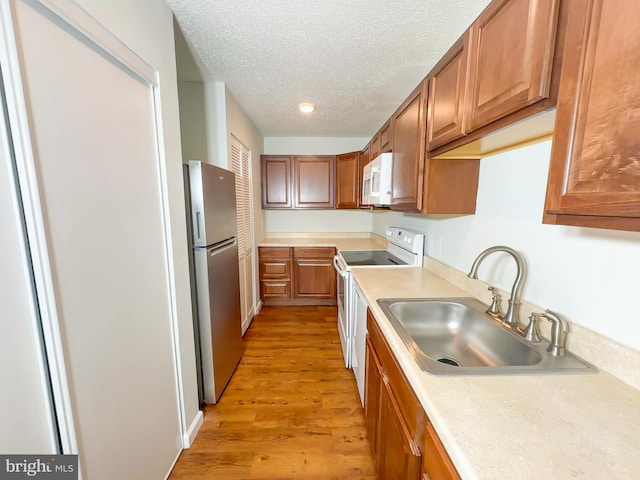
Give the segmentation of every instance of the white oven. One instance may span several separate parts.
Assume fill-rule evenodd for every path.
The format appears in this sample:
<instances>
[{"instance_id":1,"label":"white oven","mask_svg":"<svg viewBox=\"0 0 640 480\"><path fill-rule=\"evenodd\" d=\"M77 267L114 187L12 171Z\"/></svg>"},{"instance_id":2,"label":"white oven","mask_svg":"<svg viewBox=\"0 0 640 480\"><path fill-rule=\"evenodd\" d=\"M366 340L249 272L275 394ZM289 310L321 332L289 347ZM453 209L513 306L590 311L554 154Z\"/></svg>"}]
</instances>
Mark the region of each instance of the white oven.
<instances>
[{"instance_id":1,"label":"white oven","mask_svg":"<svg viewBox=\"0 0 640 480\"><path fill-rule=\"evenodd\" d=\"M366 329L366 325L360 325L356 327L354 320L355 300L354 301L355 287L354 282L351 276L351 269L358 267L375 267L422 266L424 251L424 235L418 231L397 227L388 227L385 234L388 244L387 249L369 250L340 250L334 258L334 263L337 275L338 330L346 367L351 369L355 364L357 369L364 367L364 359L354 353L364 351L360 348L356 348L354 344L354 329L359 328L358 342L362 343Z\"/></svg>"},{"instance_id":2,"label":"white oven","mask_svg":"<svg viewBox=\"0 0 640 480\"><path fill-rule=\"evenodd\" d=\"M350 367L350 360L349 337L347 325L347 316L351 306L352 295L349 290L351 289L351 273L343 258L339 254L334 257L334 263L337 274L337 297L338 319L338 331L339 335L346 367Z\"/></svg>"}]
</instances>

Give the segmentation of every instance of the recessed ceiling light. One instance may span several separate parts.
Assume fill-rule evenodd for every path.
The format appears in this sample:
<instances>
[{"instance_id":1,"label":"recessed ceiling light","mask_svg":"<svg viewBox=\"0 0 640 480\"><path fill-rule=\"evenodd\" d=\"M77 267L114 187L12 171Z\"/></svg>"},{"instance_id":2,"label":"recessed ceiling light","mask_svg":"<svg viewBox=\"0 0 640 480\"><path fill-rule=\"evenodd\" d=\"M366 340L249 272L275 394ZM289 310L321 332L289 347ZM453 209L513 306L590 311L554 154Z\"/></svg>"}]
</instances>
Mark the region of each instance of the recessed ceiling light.
<instances>
[{"instance_id":1,"label":"recessed ceiling light","mask_svg":"<svg viewBox=\"0 0 640 480\"><path fill-rule=\"evenodd\" d=\"M302 103L298 105L298 107L299 111L303 113L311 113L316 110L316 105L312 103Z\"/></svg>"}]
</instances>

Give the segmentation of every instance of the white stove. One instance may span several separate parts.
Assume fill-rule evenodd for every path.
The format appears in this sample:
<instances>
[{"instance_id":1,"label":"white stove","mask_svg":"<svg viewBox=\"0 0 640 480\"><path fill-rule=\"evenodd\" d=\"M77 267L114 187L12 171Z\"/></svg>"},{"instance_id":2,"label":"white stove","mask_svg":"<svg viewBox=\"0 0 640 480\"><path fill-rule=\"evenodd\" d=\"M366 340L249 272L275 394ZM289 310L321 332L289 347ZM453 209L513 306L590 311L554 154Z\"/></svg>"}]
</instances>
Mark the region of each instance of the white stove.
<instances>
[{"instance_id":1,"label":"white stove","mask_svg":"<svg viewBox=\"0 0 640 480\"><path fill-rule=\"evenodd\" d=\"M357 305L355 299L357 294L355 282L351 275L351 269L357 267L373 267L377 268L422 266L424 251L425 236L421 232L407 228L395 227L387 227L385 234L388 244L387 249L365 250L340 250L334 258L334 263L337 273L338 330L342 347L346 368L353 368L360 391L364 380L364 355L366 331L366 305L362 316L362 306Z\"/></svg>"},{"instance_id":2,"label":"white stove","mask_svg":"<svg viewBox=\"0 0 640 480\"><path fill-rule=\"evenodd\" d=\"M387 249L367 250L340 250L337 255L338 259L337 262L342 270L350 270L351 267L358 266L422 266L424 251L424 234L417 231L405 228L395 227L387 227L385 234L388 244Z\"/></svg>"}]
</instances>

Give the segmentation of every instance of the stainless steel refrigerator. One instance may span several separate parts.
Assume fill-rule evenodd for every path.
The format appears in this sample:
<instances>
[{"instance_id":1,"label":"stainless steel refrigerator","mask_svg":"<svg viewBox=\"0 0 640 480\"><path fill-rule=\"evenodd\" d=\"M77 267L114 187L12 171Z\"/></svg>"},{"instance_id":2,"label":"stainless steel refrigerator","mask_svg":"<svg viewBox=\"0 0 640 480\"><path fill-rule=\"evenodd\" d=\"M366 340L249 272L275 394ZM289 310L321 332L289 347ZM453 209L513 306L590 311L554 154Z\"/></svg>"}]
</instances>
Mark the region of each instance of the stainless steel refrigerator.
<instances>
[{"instance_id":1,"label":"stainless steel refrigerator","mask_svg":"<svg viewBox=\"0 0 640 480\"><path fill-rule=\"evenodd\" d=\"M192 283L195 287L195 310L197 314L196 330L200 348L203 400L207 403L216 403L222 394L242 356L244 349L241 328L241 317L236 212L235 175L229 171L200 161L190 161L188 167L191 235L193 247L193 264Z\"/></svg>"}]
</instances>

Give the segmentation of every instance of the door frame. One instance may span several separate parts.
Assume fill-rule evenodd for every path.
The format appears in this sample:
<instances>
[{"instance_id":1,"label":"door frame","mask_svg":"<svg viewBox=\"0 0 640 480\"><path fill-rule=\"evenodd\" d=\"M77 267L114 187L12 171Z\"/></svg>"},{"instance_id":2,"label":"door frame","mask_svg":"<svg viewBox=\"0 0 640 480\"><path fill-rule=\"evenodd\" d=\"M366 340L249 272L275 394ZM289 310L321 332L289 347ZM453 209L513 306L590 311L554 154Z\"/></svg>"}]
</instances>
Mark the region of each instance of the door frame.
<instances>
[{"instance_id":1,"label":"door frame","mask_svg":"<svg viewBox=\"0 0 640 480\"><path fill-rule=\"evenodd\" d=\"M157 168L161 198L165 266L170 305L169 312L171 324L172 345L182 447L189 448L189 435L185 407L180 352L175 276L171 253L172 248L169 212L168 180L164 145L159 78L159 72L149 65L72 0L0 0L0 67L3 73L9 123L14 149L21 203L23 207L37 300L40 316L55 412L60 439L60 454L78 454L78 444L57 307L43 212L29 125L29 110L26 105L14 25L13 5L19 1L44 9L61 20L73 30L149 85L153 92L153 98Z\"/></svg>"}]
</instances>

